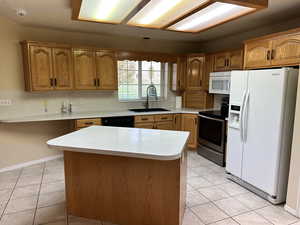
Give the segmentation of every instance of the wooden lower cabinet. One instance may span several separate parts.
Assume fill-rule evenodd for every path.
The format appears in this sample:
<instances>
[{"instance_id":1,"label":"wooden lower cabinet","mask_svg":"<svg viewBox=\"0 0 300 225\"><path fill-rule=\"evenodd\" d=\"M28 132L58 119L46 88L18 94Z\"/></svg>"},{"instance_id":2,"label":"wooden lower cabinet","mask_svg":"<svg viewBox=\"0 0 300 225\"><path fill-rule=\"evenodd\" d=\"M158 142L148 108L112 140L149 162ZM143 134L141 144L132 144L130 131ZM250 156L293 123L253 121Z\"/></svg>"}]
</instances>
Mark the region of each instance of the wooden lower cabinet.
<instances>
[{"instance_id":1,"label":"wooden lower cabinet","mask_svg":"<svg viewBox=\"0 0 300 225\"><path fill-rule=\"evenodd\" d=\"M188 142L188 147L191 148L197 148L198 143L197 139L198 133L198 115L188 114L182 114L181 120L182 124L182 130L184 131L188 131L190 132L190 136Z\"/></svg>"},{"instance_id":2,"label":"wooden lower cabinet","mask_svg":"<svg viewBox=\"0 0 300 225\"><path fill-rule=\"evenodd\" d=\"M138 128L155 129L154 128L154 123L152 122L148 122L144 123L135 123L135 127Z\"/></svg>"},{"instance_id":3,"label":"wooden lower cabinet","mask_svg":"<svg viewBox=\"0 0 300 225\"><path fill-rule=\"evenodd\" d=\"M173 130L174 128L174 126L173 121L166 121L164 122L156 122L154 125L155 129L164 130Z\"/></svg>"},{"instance_id":4,"label":"wooden lower cabinet","mask_svg":"<svg viewBox=\"0 0 300 225\"><path fill-rule=\"evenodd\" d=\"M166 130L189 131L190 135L188 143L188 147L191 148L195 149L197 146L198 120L198 116L194 114L164 114L160 115L152 115L136 116L135 119L135 127L138 128L155 129ZM147 121L145 122L142 121Z\"/></svg>"},{"instance_id":5,"label":"wooden lower cabinet","mask_svg":"<svg viewBox=\"0 0 300 225\"><path fill-rule=\"evenodd\" d=\"M102 118L91 118L89 119L79 119L75 121L75 130L77 130L91 126L96 125L100 125L102 124L101 119Z\"/></svg>"},{"instance_id":6,"label":"wooden lower cabinet","mask_svg":"<svg viewBox=\"0 0 300 225\"><path fill-rule=\"evenodd\" d=\"M181 119L181 114L178 114L174 115L174 124L173 129L178 131L182 130Z\"/></svg>"}]
</instances>

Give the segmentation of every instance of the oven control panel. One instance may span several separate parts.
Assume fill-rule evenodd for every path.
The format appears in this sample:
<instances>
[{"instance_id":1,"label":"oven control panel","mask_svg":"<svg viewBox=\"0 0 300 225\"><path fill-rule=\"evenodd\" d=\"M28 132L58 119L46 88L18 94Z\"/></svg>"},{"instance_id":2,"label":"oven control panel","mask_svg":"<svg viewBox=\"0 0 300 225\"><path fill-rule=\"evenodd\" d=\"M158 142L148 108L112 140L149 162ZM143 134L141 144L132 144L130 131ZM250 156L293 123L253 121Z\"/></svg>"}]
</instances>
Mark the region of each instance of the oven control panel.
<instances>
[{"instance_id":1,"label":"oven control panel","mask_svg":"<svg viewBox=\"0 0 300 225\"><path fill-rule=\"evenodd\" d=\"M235 104L231 105L230 104L230 109L228 122L229 122L228 126L232 128L240 129L241 115L241 107L242 109L241 105Z\"/></svg>"}]
</instances>

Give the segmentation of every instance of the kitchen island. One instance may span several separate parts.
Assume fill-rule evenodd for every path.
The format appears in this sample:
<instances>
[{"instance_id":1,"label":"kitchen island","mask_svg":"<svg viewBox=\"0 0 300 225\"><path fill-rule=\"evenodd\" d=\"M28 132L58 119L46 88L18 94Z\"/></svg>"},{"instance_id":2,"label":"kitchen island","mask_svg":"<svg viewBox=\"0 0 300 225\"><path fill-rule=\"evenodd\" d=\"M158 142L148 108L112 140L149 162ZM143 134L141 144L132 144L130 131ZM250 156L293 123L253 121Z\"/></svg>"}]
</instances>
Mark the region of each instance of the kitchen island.
<instances>
[{"instance_id":1,"label":"kitchen island","mask_svg":"<svg viewBox=\"0 0 300 225\"><path fill-rule=\"evenodd\" d=\"M77 216L122 225L181 225L185 207L186 179L186 145L189 134L188 132L156 130L148 129L93 126L48 141L47 144L52 148L64 151L66 194L66 207L67 215Z\"/></svg>"}]
</instances>

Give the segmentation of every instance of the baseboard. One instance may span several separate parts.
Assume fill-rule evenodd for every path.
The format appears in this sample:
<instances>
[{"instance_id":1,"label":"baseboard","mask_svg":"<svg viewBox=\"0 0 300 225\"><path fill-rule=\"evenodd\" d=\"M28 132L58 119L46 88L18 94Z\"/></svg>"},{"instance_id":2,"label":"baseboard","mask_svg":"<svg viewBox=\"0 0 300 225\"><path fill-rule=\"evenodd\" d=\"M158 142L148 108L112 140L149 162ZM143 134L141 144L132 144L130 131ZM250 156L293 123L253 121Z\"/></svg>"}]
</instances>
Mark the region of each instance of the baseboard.
<instances>
[{"instance_id":1,"label":"baseboard","mask_svg":"<svg viewBox=\"0 0 300 225\"><path fill-rule=\"evenodd\" d=\"M9 171L22 168L25 167L37 164L48 161L60 158L61 158L64 156L61 154L53 156L43 158L38 160L35 160L19 164L14 165L9 167L7 167L0 169L0 173L3 172Z\"/></svg>"},{"instance_id":2,"label":"baseboard","mask_svg":"<svg viewBox=\"0 0 300 225\"><path fill-rule=\"evenodd\" d=\"M285 203L284 209L291 214L297 217L299 217L299 216L296 209L294 209L290 207L286 204Z\"/></svg>"}]
</instances>

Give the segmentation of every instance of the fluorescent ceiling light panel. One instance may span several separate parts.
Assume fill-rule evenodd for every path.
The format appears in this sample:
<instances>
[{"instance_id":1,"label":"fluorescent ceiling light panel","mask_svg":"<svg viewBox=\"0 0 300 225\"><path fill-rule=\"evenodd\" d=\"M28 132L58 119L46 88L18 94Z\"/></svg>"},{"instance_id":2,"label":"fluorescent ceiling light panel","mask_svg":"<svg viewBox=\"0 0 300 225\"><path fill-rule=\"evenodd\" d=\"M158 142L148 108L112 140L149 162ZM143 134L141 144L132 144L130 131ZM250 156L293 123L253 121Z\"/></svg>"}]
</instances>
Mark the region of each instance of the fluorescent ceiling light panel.
<instances>
[{"instance_id":1,"label":"fluorescent ceiling light panel","mask_svg":"<svg viewBox=\"0 0 300 225\"><path fill-rule=\"evenodd\" d=\"M173 21L188 13L204 4L210 0L151 0L148 4L139 11L134 17L129 20L128 25L155 28L161 28L167 25Z\"/></svg>"},{"instance_id":2,"label":"fluorescent ceiling light panel","mask_svg":"<svg viewBox=\"0 0 300 225\"><path fill-rule=\"evenodd\" d=\"M94 21L98 22L111 23L121 23L123 19L125 19L127 16L142 0L82 0L82 2L79 15L79 19L82 20Z\"/></svg>"},{"instance_id":3,"label":"fluorescent ceiling light panel","mask_svg":"<svg viewBox=\"0 0 300 225\"><path fill-rule=\"evenodd\" d=\"M214 26L229 20L245 14L251 12L256 9L237 5L227 3L216 2L192 15L191 15L167 28L170 30L189 32L198 32Z\"/></svg>"}]
</instances>

